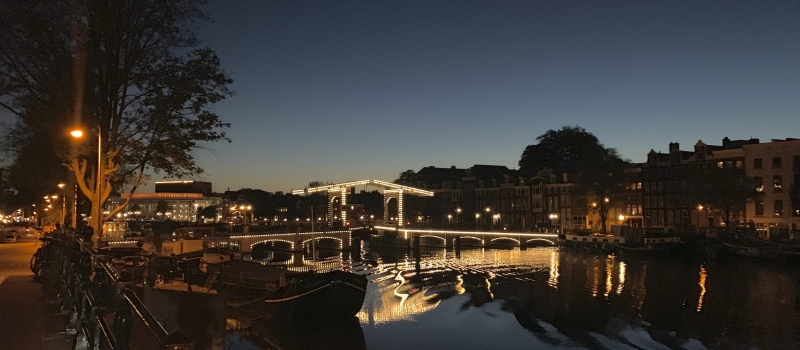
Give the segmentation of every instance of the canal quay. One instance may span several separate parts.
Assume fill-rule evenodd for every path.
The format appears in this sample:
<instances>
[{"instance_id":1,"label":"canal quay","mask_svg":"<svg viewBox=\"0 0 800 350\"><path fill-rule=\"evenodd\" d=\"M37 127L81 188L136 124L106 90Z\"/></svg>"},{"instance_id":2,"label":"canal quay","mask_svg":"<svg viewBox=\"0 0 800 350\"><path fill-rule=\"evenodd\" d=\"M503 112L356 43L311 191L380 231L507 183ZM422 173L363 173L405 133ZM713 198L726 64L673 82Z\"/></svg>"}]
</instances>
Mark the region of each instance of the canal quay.
<instances>
[{"instance_id":1,"label":"canal quay","mask_svg":"<svg viewBox=\"0 0 800 350\"><path fill-rule=\"evenodd\" d=\"M224 349L323 348L362 349L792 349L800 348L800 272L792 265L769 263L724 256L711 260L668 256L614 255L547 247L497 249L477 248L459 250L421 246L418 250L387 244L378 237L366 250L356 253L322 249L317 252L319 268L340 268L368 276L369 282L363 308L352 322L271 334L269 328L245 327L228 317ZM310 262L310 253L270 251L269 261L275 263L297 260L296 255L301 254Z\"/></svg>"}]
</instances>

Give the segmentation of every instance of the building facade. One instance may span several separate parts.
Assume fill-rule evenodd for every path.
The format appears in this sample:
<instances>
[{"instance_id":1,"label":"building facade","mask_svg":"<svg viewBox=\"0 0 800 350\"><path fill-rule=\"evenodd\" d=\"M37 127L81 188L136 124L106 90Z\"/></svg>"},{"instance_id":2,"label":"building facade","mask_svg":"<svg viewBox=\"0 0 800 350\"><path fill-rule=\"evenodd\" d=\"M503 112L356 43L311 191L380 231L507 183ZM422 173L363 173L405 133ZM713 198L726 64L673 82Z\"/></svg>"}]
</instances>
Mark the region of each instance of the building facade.
<instances>
[{"instance_id":1,"label":"building facade","mask_svg":"<svg viewBox=\"0 0 800 350\"><path fill-rule=\"evenodd\" d=\"M794 182L800 172L800 139L786 139L784 140L772 140L768 143L745 145L743 149L743 157L747 176L754 178L758 190L762 192L761 200L753 202L747 204L746 214L749 221L752 221L759 236L766 239L794 239L800 229L800 209L797 202L793 203L791 196Z\"/></svg>"},{"instance_id":2,"label":"building facade","mask_svg":"<svg viewBox=\"0 0 800 350\"><path fill-rule=\"evenodd\" d=\"M223 208L222 197L205 197L200 193L133 193L126 209L116 215L120 219L147 221L162 221L166 220L179 221L198 221L197 215L198 209L210 206L217 208L217 217L213 219L205 217L206 221L220 221ZM106 209L110 210L122 204L128 197L128 193L118 197L112 197L107 201Z\"/></svg>"},{"instance_id":3,"label":"building facade","mask_svg":"<svg viewBox=\"0 0 800 350\"><path fill-rule=\"evenodd\" d=\"M643 223L645 227L672 227L684 230L692 228L699 230L720 226L721 220L713 211L697 202L692 196L693 180L700 173L706 171L712 167L730 166L740 168L744 166L743 146L758 144L759 139L739 140L731 140L727 137L722 140L722 145L709 145L700 140L694 146L693 151L681 151L679 143L669 143L669 153L662 153L652 150L648 153L647 162L642 164L642 197ZM739 213L736 217L736 221L744 221L745 213Z\"/></svg>"}]
</instances>

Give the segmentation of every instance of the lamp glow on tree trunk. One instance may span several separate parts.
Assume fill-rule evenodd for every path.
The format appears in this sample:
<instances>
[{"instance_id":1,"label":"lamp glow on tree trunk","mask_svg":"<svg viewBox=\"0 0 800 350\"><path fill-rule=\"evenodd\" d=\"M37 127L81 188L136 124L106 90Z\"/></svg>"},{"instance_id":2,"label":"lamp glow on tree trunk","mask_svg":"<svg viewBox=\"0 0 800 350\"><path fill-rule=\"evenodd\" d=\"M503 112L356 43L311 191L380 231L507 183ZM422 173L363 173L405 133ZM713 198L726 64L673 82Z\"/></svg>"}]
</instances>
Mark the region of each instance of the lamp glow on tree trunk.
<instances>
[{"instance_id":1,"label":"lamp glow on tree trunk","mask_svg":"<svg viewBox=\"0 0 800 350\"><path fill-rule=\"evenodd\" d=\"M92 221L91 225L95 231L92 237L92 243L95 248L100 248L102 233L102 228L104 220L103 205L103 201L104 194L108 189L103 187L104 179L102 149L102 132L99 126L97 128L98 137L97 156L97 171L95 188L93 194L84 184L84 180L83 175L86 169L79 165L77 158L73 158L73 170L76 176L76 181L84 192L92 201ZM70 135L76 139L82 139L84 132L80 129L70 130Z\"/></svg>"}]
</instances>

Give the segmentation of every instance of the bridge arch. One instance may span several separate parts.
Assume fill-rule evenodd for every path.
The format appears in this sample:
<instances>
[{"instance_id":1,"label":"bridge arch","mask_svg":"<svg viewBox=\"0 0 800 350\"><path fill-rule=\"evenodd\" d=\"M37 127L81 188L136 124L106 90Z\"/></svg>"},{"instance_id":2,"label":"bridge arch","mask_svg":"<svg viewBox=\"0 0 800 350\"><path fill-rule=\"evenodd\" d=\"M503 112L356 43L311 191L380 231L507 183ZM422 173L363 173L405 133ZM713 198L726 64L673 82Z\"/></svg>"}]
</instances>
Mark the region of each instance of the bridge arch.
<instances>
[{"instance_id":1,"label":"bridge arch","mask_svg":"<svg viewBox=\"0 0 800 350\"><path fill-rule=\"evenodd\" d=\"M552 246L556 245L554 244L556 243L552 240L547 239L543 238L532 238L534 239L529 239L524 242L527 244L531 243L542 244Z\"/></svg>"},{"instance_id":2,"label":"bridge arch","mask_svg":"<svg viewBox=\"0 0 800 350\"><path fill-rule=\"evenodd\" d=\"M422 240L424 238L431 239L431 238L441 242L445 247L447 244L446 238L442 236L436 235L421 235L417 237L421 238L420 239L420 243L422 243L421 239Z\"/></svg>"},{"instance_id":3,"label":"bridge arch","mask_svg":"<svg viewBox=\"0 0 800 350\"><path fill-rule=\"evenodd\" d=\"M490 240L490 243L494 243L498 241L512 241L516 243L518 246L520 243L521 242L517 239L509 237L498 237Z\"/></svg>"},{"instance_id":4,"label":"bridge arch","mask_svg":"<svg viewBox=\"0 0 800 350\"><path fill-rule=\"evenodd\" d=\"M313 238L313 240L319 242L319 241L324 240L331 240L338 241L339 245L339 249L343 249L343 241L341 238L326 236L320 236L322 237L317 237ZM300 241L301 245L301 246L305 246L307 244L312 241L312 238L311 238Z\"/></svg>"},{"instance_id":5,"label":"bridge arch","mask_svg":"<svg viewBox=\"0 0 800 350\"><path fill-rule=\"evenodd\" d=\"M478 241L479 244L482 245L484 244L484 240L478 237L470 236L461 236L460 238L463 245L464 240L468 240L473 241L471 240Z\"/></svg>"},{"instance_id":6,"label":"bridge arch","mask_svg":"<svg viewBox=\"0 0 800 350\"><path fill-rule=\"evenodd\" d=\"M266 239L261 241L255 242L254 243L250 245L250 249L252 252L253 247L259 244L264 244L272 242L277 242L286 243L290 245L290 248L293 252L295 243L293 241L282 239L274 238L270 238L272 239Z\"/></svg>"},{"instance_id":7,"label":"bridge arch","mask_svg":"<svg viewBox=\"0 0 800 350\"><path fill-rule=\"evenodd\" d=\"M384 213L384 220L388 222L391 221L403 221L399 217L400 212L399 211L399 199L396 197L386 197L384 203L385 210Z\"/></svg>"}]
</instances>

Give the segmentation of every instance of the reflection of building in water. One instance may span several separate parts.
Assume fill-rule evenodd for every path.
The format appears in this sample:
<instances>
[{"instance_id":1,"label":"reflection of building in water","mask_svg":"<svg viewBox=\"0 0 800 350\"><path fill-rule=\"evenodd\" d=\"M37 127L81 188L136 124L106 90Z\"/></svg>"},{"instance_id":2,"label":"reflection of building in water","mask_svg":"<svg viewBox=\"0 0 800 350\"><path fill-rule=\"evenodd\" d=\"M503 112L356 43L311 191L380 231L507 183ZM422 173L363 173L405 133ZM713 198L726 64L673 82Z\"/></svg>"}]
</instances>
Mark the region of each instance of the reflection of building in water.
<instances>
[{"instance_id":1,"label":"reflection of building in water","mask_svg":"<svg viewBox=\"0 0 800 350\"><path fill-rule=\"evenodd\" d=\"M625 285L626 264L622 261L619 262L618 273L618 283L616 291L616 294L619 295L621 294Z\"/></svg>"},{"instance_id":2,"label":"reflection of building in water","mask_svg":"<svg viewBox=\"0 0 800 350\"><path fill-rule=\"evenodd\" d=\"M633 281L630 288L630 293L632 296L632 304L636 309L641 310L644 304L645 299L647 295L646 281L647 279L647 263L642 263L640 273Z\"/></svg>"},{"instance_id":3,"label":"reflection of building in water","mask_svg":"<svg viewBox=\"0 0 800 350\"><path fill-rule=\"evenodd\" d=\"M586 268L586 281L585 288L591 291L592 297L596 297L598 294L600 275L600 265L602 262L596 257L592 257Z\"/></svg>"},{"instance_id":4,"label":"reflection of building in water","mask_svg":"<svg viewBox=\"0 0 800 350\"><path fill-rule=\"evenodd\" d=\"M559 260L557 255L557 251L553 250L550 255L549 277L547 284L556 289L558 288L559 266Z\"/></svg>"},{"instance_id":5,"label":"reflection of building in water","mask_svg":"<svg viewBox=\"0 0 800 350\"><path fill-rule=\"evenodd\" d=\"M605 298L608 298L610 293L613 288L612 282L613 268L614 256L607 256L605 263L605 273L606 281L604 295Z\"/></svg>"},{"instance_id":6,"label":"reflection of building in water","mask_svg":"<svg viewBox=\"0 0 800 350\"><path fill-rule=\"evenodd\" d=\"M698 299L696 311L699 312L702 310L704 298L706 292L706 288L705 284L706 284L707 273L705 267L701 265L699 272L699 279L698 284L700 288L700 293Z\"/></svg>"}]
</instances>

